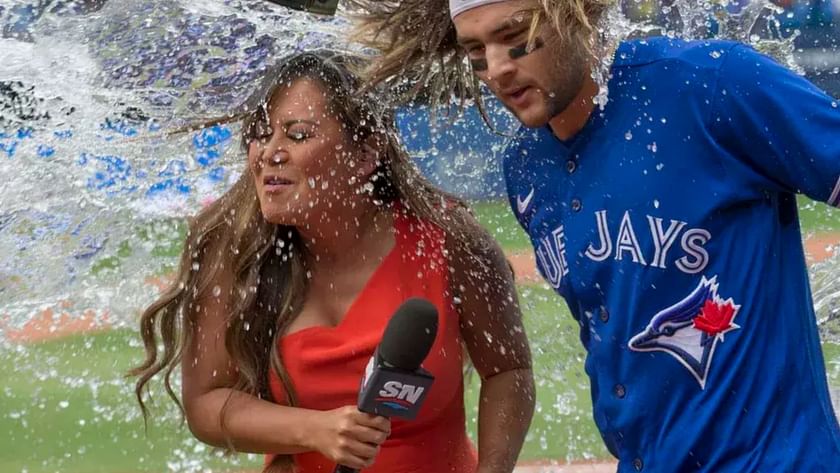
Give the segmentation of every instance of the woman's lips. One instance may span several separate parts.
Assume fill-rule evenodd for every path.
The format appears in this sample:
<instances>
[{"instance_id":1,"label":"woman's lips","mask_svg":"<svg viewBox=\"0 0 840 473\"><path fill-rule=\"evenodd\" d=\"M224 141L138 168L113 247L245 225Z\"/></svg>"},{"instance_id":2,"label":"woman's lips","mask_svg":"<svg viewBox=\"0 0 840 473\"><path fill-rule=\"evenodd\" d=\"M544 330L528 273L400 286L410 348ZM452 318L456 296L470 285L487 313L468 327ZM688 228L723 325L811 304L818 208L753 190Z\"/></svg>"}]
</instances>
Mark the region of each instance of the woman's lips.
<instances>
[{"instance_id":1,"label":"woman's lips","mask_svg":"<svg viewBox=\"0 0 840 473\"><path fill-rule=\"evenodd\" d=\"M265 192L269 193L273 193L280 192L288 188L293 182L285 178L277 176L265 176L263 180L263 188Z\"/></svg>"}]
</instances>

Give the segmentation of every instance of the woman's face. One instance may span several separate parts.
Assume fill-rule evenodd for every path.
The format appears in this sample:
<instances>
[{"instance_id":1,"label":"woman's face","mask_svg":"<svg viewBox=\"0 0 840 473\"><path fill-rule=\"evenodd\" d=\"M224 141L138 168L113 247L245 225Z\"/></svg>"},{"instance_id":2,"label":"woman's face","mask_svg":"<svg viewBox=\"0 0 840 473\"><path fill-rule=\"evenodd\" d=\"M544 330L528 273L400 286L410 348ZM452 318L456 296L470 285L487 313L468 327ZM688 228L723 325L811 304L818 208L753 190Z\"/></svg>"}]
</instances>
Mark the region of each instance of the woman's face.
<instances>
[{"instance_id":1,"label":"woman's face","mask_svg":"<svg viewBox=\"0 0 840 473\"><path fill-rule=\"evenodd\" d=\"M345 214L343 210L351 208L360 200L358 189L365 183L375 167L362 151L362 146L352 140L329 103L323 87L319 82L308 79L297 79L290 86L278 88L269 102L269 116L272 135L251 141L248 152L249 166L253 177L264 217L271 223L301 227L319 223L329 223L330 219Z\"/></svg>"}]
</instances>

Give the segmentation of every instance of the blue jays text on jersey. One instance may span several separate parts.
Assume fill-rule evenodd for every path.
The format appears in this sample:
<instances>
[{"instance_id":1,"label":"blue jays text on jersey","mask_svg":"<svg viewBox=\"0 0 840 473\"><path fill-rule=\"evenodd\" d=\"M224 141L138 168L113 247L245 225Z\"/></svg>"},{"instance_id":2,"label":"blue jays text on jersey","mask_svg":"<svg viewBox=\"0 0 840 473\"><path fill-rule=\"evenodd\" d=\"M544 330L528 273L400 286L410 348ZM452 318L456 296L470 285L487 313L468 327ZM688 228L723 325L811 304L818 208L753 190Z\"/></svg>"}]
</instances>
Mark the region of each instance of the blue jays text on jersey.
<instances>
[{"instance_id":1,"label":"blue jays text on jersey","mask_svg":"<svg viewBox=\"0 0 840 473\"><path fill-rule=\"evenodd\" d=\"M504 168L510 204L532 241L541 273L564 298L581 326L580 337L587 351L586 369L591 381L595 421L609 450L619 459L619 471L688 472L840 472L840 432L830 401L801 240L795 195L799 193L840 207L840 110L836 102L802 78L743 45L726 42L684 42L663 38L624 42L617 51L609 85L609 101L603 110L596 109L582 130L568 142L556 139L549 129L521 130L506 153Z\"/></svg>"}]
</instances>

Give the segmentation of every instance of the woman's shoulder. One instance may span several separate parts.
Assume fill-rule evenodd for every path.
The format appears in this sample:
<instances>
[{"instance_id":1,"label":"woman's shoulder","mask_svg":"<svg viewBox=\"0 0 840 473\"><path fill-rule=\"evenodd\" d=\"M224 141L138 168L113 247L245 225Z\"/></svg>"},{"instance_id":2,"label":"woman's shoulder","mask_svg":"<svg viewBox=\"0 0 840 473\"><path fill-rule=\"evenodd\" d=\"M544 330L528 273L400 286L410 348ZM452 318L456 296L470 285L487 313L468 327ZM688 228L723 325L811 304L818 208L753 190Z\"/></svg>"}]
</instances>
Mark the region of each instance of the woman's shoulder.
<instances>
[{"instance_id":1,"label":"woman's shoulder","mask_svg":"<svg viewBox=\"0 0 840 473\"><path fill-rule=\"evenodd\" d=\"M397 223L398 232L401 226L404 233L422 245L440 250L454 272L467 271L484 274L508 267L506 258L502 249L488 231L481 226L466 204L457 200L442 200L440 205L435 208L433 215L423 216L416 212L404 209L398 212Z\"/></svg>"}]
</instances>

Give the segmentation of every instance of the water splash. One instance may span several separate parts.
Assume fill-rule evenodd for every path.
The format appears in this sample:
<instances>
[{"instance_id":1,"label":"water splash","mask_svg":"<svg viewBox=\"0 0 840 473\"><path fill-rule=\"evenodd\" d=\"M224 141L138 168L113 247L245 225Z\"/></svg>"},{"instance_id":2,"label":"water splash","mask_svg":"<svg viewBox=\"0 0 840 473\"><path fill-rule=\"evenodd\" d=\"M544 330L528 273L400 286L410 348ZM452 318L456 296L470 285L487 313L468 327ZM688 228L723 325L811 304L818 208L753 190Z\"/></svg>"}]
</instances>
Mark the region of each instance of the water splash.
<instances>
[{"instance_id":1,"label":"water splash","mask_svg":"<svg viewBox=\"0 0 840 473\"><path fill-rule=\"evenodd\" d=\"M167 136L161 132L199 117L221 115L245 97L268 61L284 52L329 44L343 47L344 18L321 19L271 6L261 0L198 0L177 2L113 1L42 2L51 8L33 9L28 1L1 2L0 19L5 36L0 41L0 229L0 359L7 384L0 394L5 410L0 416L14 425L16 446L51 429L37 419L74 412L73 425L81 431L116 425L126 443L143 441L140 419L122 371L131 364L120 349L141 350L134 332L136 312L156 296L177 260L185 230L183 218L223 193L245 166L237 149L236 127L216 127L195 135ZM612 45L625 36L660 33L687 38L723 37L742 40L790 61L790 40L771 37L780 25L762 2L737 10L714 2L681 0L669 5L637 1L609 11L599 29ZM562 391L562 395L540 401L540 415L546 426L532 431L535 456L556 444L569 445L561 456L569 460L606 455L593 428L583 437L566 426L589 422L587 384L580 347L555 343L560 335L574 340L572 318L559 314L569 327L541 327L532 341L535 352L563 362L539 364L538 381L544 389ZM465 195L475 186L501 189L500 182L487 181L486 157L500 155L503 140L474 139L486 147L463 152L452 135L441 138L410 113L403 116L402 128L417 147L415 155L421 167L439 164L438 154L456 155L455 165L437 171ZM823 339L840 342L840 286L840 255L810 268ZM48 333L63 314L78 317L90 309L89 326L130 327L104 336L69 340L56 347L19 345L13 335L35 321ZM150 465L153 454L136 452L144 470L207 471L203 447L186 433L155 444L167 461L162 465ZM562 303L550 291L527 288L522 296L531 321L552 320ZM67 447L60 458L33 458L27 466L32 471L55 471L98 448L94 443ZM37 382L34 396L23 395L9 384ZM167 421L179 418L158 392L158 402ZM624 14L629 6L647 10L646 16ZM830 362L829 373L840 379L839 364ZM606 100L607 88L602 86L600 100ZM601 64L602 71L609 71L610 61Z\"/></svg>"},{"instance_id":2,"label":"water splash","mask_svg":"<svg viewBox=\"0 0 840 473\"><path fill-rule=\"evenodd\" d=\"M596 53L599 58L598 66L593 69L592 76L600 90L593 101L602 109L607 105L609 73L617 47L621 41L628 38L658 35L689 40L719 39L737 41L748 44L798 72L805 72L795 58L795 41L799 33L795 31L786 32L778 17L784 13L783 9L768 0L630 0L611 3L602 16L596 28L599 34Z\"/></svg>"}]
</instances>

